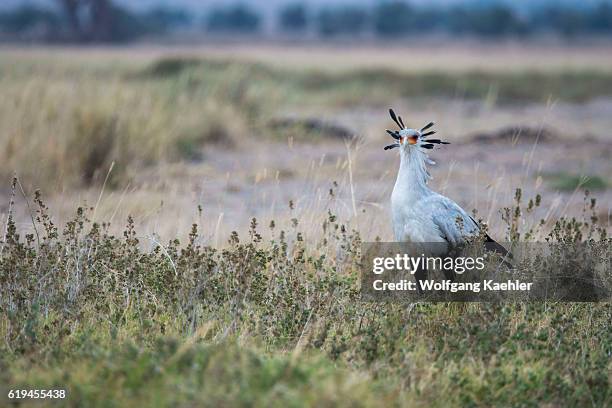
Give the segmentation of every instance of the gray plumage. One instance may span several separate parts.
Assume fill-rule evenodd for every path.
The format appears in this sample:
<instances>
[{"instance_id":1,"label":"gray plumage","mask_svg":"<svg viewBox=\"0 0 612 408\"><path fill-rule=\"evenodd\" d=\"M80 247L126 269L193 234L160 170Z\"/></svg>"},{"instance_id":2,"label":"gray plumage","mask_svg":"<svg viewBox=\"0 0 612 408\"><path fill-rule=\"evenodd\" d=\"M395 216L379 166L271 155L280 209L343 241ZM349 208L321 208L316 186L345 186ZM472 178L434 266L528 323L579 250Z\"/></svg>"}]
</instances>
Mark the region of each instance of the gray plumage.
<instances>
[{"instance_id":1,"label":"gray plumage","mask_svg":"<svg viewBox=\"0 0 612 408\"><path fill-rule=\"evenodd\" d=\"M430 189L427 183L431 177L427 169L427 164L433 164L422 148L431 148L436 144L449 144L439 139L425 139L434 132L432 130L423 135L422 131L429 129L433 126L433 122L418 130L403 127L395 113L390 109L391 116L400 127L400 131L387 131L398 141L385 149L399 147L400 155L400 165L396 181L391 198L393 228L396 241L403 242L445 243L447 248L457 246L479 233L480 227L467 212L452 200Z\"/></svg>"}]
</instances>

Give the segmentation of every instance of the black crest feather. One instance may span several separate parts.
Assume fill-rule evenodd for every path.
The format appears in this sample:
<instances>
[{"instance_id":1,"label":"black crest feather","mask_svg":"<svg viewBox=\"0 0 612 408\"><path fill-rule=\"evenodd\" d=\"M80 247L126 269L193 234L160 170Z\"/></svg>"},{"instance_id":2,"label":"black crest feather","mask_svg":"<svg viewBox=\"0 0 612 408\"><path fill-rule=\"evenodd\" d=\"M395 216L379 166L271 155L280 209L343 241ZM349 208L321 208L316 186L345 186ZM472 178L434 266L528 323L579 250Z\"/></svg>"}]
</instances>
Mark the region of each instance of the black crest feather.
<instances>
[{"instance_id":1,"label":"black crest feather","mask_svg":"<svg viewBox=\"0 0 612 408\"><path fill-rule=\"evenodd\" d=\"M402 120L401 116L398 115L398 119L400 123L402 128L404 129L407 127L404 124L403 120Z\"/></svg>"},{"instance_id":2,"label":"black crest feather","mask_svg":"<svg viewBox=\"0 0 612 408\"><path fill-rule=\"evenodd\" d=\"M400 136L398 132L396 131L386 130L387 133L395 139L398 140L400 139Z\"/></svg>"},{"instance_id":3,"label":"black crest feather","mask_svg":"<svg viewBox=\"0 0 612 408\"><path fill-rule=\"evenodd\" d=\"M443 141L440 139L424 139L427 137L432 135L437 132L433 130L426 132L424 132L434 126L434 122L430 122L420 129L421 134L419 135L423 143L417 146L426 149L433 149L436 144L451 144L448 142ZM396 114L392 108L390 108L389 111L390 116L392 119L398 126L402 130L407 129L404 123L402 118ZM389 130L387 128L386 132L392 137L396 140L401 140L400 132ZM384 147L384 150L394 149L392 148L400 147L400 143L395 143Z\"/></svg>"},{"instance_id":4,"label":"black crest feather","mask_svg":"<svg viewBox=\"0 0 612 408\"><path fill-rule=\"evenodd\" d=\"M393 109L389 109L389 113L393 121L397 124L400 129L404 129L404 128L398 119Z\"/></svg>"},{"instance_id":5,"label":"black crest feather","mask_svg":"<svg viewBox=\"0 0 612 408\"><path fill-rule=\"evenodd\" d=\"M430 128L434 125L434 122L431 122L429 123L422 128L421 127L421 132L422 132Z\"/></svg>"},{"instance_id":6,"label":"black crest feather","mask_svg":"<svg viewBox=\"0 0 612 408\"><path fill-rule=\"evenodd\" d=\"M427 139L429 140L425 140L425 142L439 144L451 144L448 142L446 142L439 139Z\"/></svg>"}]
</instances>

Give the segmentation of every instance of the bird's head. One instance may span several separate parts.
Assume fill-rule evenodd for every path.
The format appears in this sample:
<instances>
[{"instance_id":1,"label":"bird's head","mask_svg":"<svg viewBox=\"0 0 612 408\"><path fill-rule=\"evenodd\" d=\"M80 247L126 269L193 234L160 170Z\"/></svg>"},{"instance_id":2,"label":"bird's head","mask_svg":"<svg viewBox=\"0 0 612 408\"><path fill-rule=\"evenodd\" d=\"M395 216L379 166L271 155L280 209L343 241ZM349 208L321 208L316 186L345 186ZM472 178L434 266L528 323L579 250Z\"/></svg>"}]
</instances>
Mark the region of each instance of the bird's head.
<instances>
[{"instance_id":1,"label":"bird's head","mask_svg":"<svg viewBox=\"0 0 612 408\"><path fill-rule=\"evenodd\" d=\"M384 150L388 150L398 147L407 151L411 149L417 149L421 148L426 149L433 149L435 144L449 144L449 142L445 142L439 139L426 139L430 136L436 133L432 128L434 123L430 122L419 130L406 127L401 117L396 115L392 108L389 111L391 117L400 129L399 131L385 130L389 135L395 139L395 143L392 144L385 147Z\"/></svg>"}]
</instances>

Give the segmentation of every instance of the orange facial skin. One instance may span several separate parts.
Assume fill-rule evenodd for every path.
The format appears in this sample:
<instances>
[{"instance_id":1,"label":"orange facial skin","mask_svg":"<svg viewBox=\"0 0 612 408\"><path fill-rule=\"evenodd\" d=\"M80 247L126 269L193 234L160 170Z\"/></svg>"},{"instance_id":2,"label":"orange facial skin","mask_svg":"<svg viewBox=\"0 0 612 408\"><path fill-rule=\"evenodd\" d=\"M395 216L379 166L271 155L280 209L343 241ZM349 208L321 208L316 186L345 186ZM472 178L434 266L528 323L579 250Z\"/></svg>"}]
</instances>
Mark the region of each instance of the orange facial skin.
<instances>
[{"instance_id":1,"label":"orange facial skin","mask_svg":"<svg viewBox=\"0 0 612 408\"><path fill-rule=\"evenodd\" d=\"M411 145L413 145L417 143L418 137L416 136L410 136L406 137L402 137L400 140L400 144L407 143Z\"/></svg>"}]
</instances>

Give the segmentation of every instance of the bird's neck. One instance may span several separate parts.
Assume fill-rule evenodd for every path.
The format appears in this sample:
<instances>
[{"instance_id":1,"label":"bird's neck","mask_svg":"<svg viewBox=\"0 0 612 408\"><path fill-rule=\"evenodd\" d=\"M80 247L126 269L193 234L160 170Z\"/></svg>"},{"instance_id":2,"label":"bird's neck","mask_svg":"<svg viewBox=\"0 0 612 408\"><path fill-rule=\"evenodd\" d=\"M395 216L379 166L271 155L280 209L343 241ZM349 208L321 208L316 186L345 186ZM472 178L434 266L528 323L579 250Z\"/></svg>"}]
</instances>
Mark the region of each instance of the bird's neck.
<instances>
[{"instance_id":1,"label":"bird's neck","mask_svg":"<svg viewBox=\"0 0 612 408\"><path fill-rule=\"evenodd\" d=\"M426 167L427 156L418 149L410 149L400 151L400 165L395 187L398 191L402 191L402 196L419 196L426 192L430 191L427 182L430 177Z\"/></svg>"}]
</instances>

